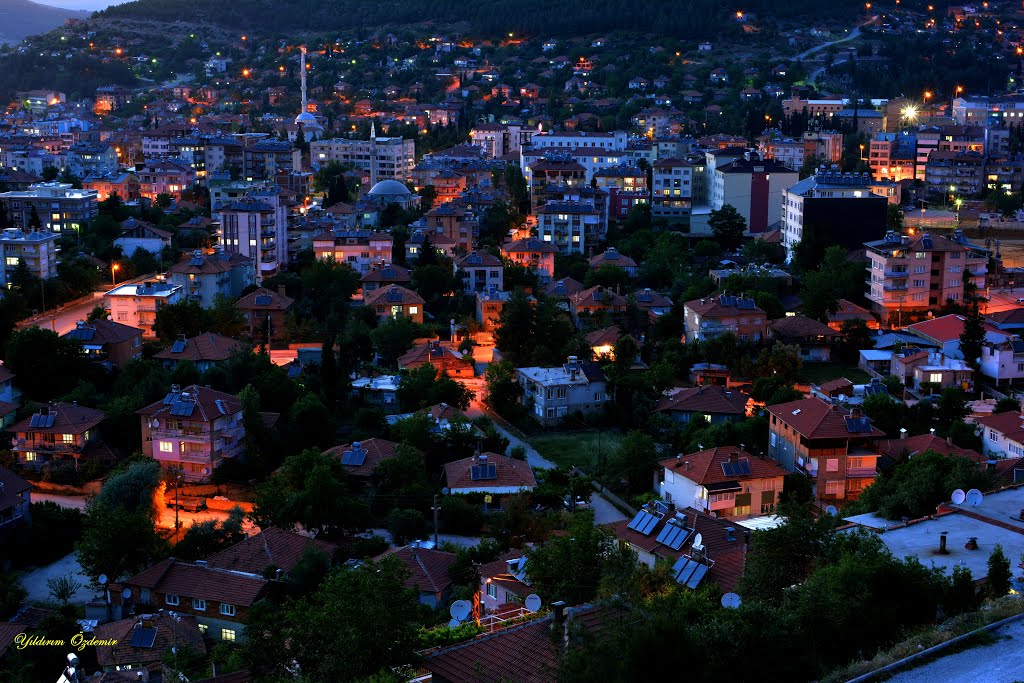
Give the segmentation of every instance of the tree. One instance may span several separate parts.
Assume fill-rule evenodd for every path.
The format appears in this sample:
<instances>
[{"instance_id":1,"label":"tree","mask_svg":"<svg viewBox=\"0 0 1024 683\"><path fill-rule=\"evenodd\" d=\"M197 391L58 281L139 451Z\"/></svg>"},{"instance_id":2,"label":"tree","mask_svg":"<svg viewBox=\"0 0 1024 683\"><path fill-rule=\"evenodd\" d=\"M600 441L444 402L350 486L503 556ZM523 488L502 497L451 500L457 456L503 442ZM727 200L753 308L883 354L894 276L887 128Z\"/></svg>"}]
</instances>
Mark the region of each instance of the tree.
<instances>
[{"instance_id":1,"label":"tree","mask_svg":"<svg viewBox=\"0 0 1024 683\"><path fill-rule=\"evenodd\" d=\"M22 603L27 596L27 592L15 575L6 573L0 573L0 619L6 620L14 614L21 607Z\"/></svg>"},{"instance_id":2,"label":"tree","mask_svg":"<svg viewBox=\"0 0 1024 683\"><path fill-rule=\"evenodd\" d=\"M12 334L6 346L6 366L20 377L32 379L23 383L23 390L26 396L35 400L49 400L66 394L80 381L89 375L88 362L82 353L78 342L58 336L54 331L36 327L28 327Z\"/></svg>"},{"instance_id":3,"label":"tree","mask_svg":"<svg viewBox=\"0 0 1024 683\"><path fill-rule=\"evenodd\" d=\"M887 213L886 226L889 231L902 232L904 225L904 213L900 206L896 204L887 204Z\"/></svg>"},{"instance_id":4,"label":"tree","mask_svg":"<svg viewBox=\"0 0 1024 683\"><path fill-rule=\"evenodd\" d=\"M996 403L993 412L997 414L1005 412L1020 412L1021 408L1021 402L1016 398L1011 396L999 399Z\"/></svg>"},{"instance_id":5,"label":"tree","mask_svg":"<svg viewBox=\"0 0 1024 683\"><path fill-rule=\"evenodd\" d=\"M943 603L944 611L950 615L960 614L974 611L978 608L979 598L976 585L970 569L962 564L958 564L953 567L951 582Z\"/></svg>"},{"instance_id":6,"label":"tree","mask_svg":"<svg viewBox=\"0 0 1024 683\"><path fill-rule=\"evenodd\" d=\"M598 593L603 565L617 544L614 537L604 528L594 526L592 511L582 511L573 516L565 536L551 537L542 546L534 548L528 559L527 572L537 592L547 604L562 599L571 605L577 605L591 599Z\"/></svg>"},{"instance_id":7,"label":"tree","mask_svg":"<svg viewBox=\"0 0 1024 683\"><path fill-rule=\"evenodd\" d=\"M173 548L174 556L181 559L190 560L197 560L204 559L224 549L240 542L244 539L243 525L245 514L240 507L235 506L230 512L226 520L193 521L182 538Z\"/></svg>"},{"instance_id":8,"label":"tree","mask_svg":"<svg viewBox=\"0 0 1024 683\"><path fill-rule=\"evenodd\" d=\"M154 327L157 336L164 340L173 340L179 337L191 338L207 331L206 318L206 312L198 301L190 298L175 303L163 306L156 312Z\"/></svg>"},{"instance_id":9,"label":"tree","mask_svg":"<svg viewBox=\"0 0 1024 683\"><path fill-rule=\"evenodd\" d=\"M48 578L46 582L49 596L65 605L69 603L77 591L85 586L75 579L73 574L65 574L65 575Z\"/></svg>"},{"instance_id":10,"label":"tree","mask_svg":"<svg viewBox=\"0 0 1024 683\"><path fill-rule=\"evenodd\" d=\"M331 414L318 396L312 393L306 393L299 397L292 408L289 423L289 430L294 447L299 448L314 447L327 448L332 444L334 437L334 425Z\"/></svg>"},{"instance_id":11,"label":"tree","mask_svg":"<svg viewBox=\"0 0 1024 683\"><path fill-rule=\"evenodd\" d=\"M404 373L401 378L397 395L405 409L416 410L440 403L446 403L462 410L467 410L474 393L460 382L452 378L444 371L439 375L433 365L425 364Z\"/></svg>"},{"instance_id":12,"label":"tree","mask_svg":"<svg viewBox=\"0 0 1024 683\"><path fill-rule=\"evenodd\" d=\"M518 365L531 358L536 341L535 314L534 305L530 302L529 298L523 290L514 290L499 315L498 324L494 334L496 347L501 350L503 356Z\"/></svg>"},{"instance_id":13,"label":"tree","mask_svg":"<svg viewBox=\"0 0 1024 683\"><path fill-rule=\"evenodd\" d=\"M338 161L330 161L319 169L314 178L315 187L317 191L324 193L323 207L330 207L336 204L350 201L350 193L345 174L347 170L346 166Z\"/></svg>"},{"instance_id":14,"label":"tree","mask_svg":"<svg viewBox=\"0 0 1024 683\"><path fill-rule=\"evenodd\" d=\"M155 531L152 510L129 512L120 508L112 508L95 500L87 504L83 534L76 546L76 554L84 574L96 581L101 574L107 575L112 582L137 573L164 555L166 544Z\"/></svg>"},{"instance_id":15,"label":"tree","mask_svg":"<svg viewBox=\"0 0 1024 683\"><path fill-rule=\"evenodd\" d=\"M632 431L623 439L608 460L608 474L612 477L626 480L631 491L637 492L645 490L650 487L653 472L657 469L658 453L653 438L644 432Z\"/></svg>"},{"instance_id":16,"label":"tree","mask_svg":"<svg viewBox=\"0 0 1024 683\"><path fill-rule=\"evenodd\" d=\"M980 368L980 361L985 334L984 320L980 312L977 299L974 295L968 300L968 283L972 277L967 273L964 280L964 299L968 309L964 317L964 324L963 331L960 337L960 348L966 362L978 373Z\"/></svg>"},{"instance_id":17,"label":"tree","mask_svg":"<svg viewBox=\"0 0 1024 683\"><path fill-rule=\"evenodd\" d=\"M726 204L720 209L712 211L708 219L708 224L719 243L727 250L736 250L742 243L744 234L746 230L746 221L733 205Z\"/></svg>"},{"instance_id":18,"label":"tree","mask_svg":"<svg viewBox=\"0 0 1024 683\"><path fill-rule=\"evenodd\" d=\"M414 340L419 335L419 328L413 321L405 317L398 317L385 319L379 326L370 333L370 338L375 350L380 357L382 364L388 367L393 367L399 357L411 348Z\"/></svg>"},{"instance_id":19,"label":"tree","mask_svg":"<svg viewBox=\"0 0 1024 683\"><path fill-rule=\"evenodd\" d=\"M35 204L32 204L27 222L27 227L33 232L41 230L42 223Z\"/></svg>"},{"instance_id":20,"label":"tree","mask_svg":"<svg viewBox=\"0 0 1024 683\"><path fill-rule=\"evenodd\" d=\"M520 408L519 401L523 394L523 389L517 380L516 367L511 361L503 360L488 364L485 370L485 379L487 386L487 405L496 412L503 415L508 415Z\"/></svg>"},{"instance_id":21,"label":"tree","mask_svg":"<svg viewBox=\"0 0 1024 683\"><path fill-rule=\"evenodd\" d=\"M86 322L94 322L98 320L106 320L109 316L109 312L101 306L97 305L91 310L86 319Z\"/></svg>"},{"instance_id":22,"label":"tree","mask_svg":"<svg viewBox=\"0 0 1024 683\"><path fill-rule=\"evenodd\" d=\"M1011 572L1009 560L1004 553L1001 544L996 544L988 559L987 591L992 598L999 598L1008 594L1011 587Z\"/></svg>"},{"instance_id":23,"label":"tree","mask_svg":"<svg viewBox=\"0 0 1024 683\"><path fill-rule=\"evenodd\" d=\"M389 514L387 520L387 528L392 537L392 543L397 546L404 546L410 541L424 537L427 531L427 524L425 516L419 510L395 508Z\"/></svg>"}]
</instances>

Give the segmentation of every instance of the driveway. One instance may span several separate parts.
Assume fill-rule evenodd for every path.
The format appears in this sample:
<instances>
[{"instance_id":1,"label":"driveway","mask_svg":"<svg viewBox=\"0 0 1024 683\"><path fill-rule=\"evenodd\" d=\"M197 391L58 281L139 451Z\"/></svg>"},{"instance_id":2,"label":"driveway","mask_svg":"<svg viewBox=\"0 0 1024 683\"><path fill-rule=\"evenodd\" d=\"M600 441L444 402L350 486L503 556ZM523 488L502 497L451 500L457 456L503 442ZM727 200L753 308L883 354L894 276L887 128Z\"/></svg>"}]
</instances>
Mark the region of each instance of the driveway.
<instances>
[{"instance_id":1,"label":"driveway","mask_svg":"<svg viewBox=\"0 0 1024 683\"><path fill-rule=\"evenodd\" d=\"M932 683L936 681L969 681L973 683L1013 683L1022 679L1024 668L1024 622L1017 621L993 633L999 640L992 645L976 647L940 658L922 666L889 678L890 683Z\"/></svg>"},{"instance_id":2,"label":"driveway","mask_svg":"<svg viewBox=\"0 0 1024 683\"><path fill-rule=\"evenodd\" d=\"M98 595L88 586L91 580L84 575L75 555L72 553L49 565L35 570L20 577L21 583L28 592L27 600L32 601L49 602L54 600L49 596L48 579L72 574L77 581L83 585L75 594L72 600L73 604L84 604Z\"/></svg>"},{"instance_id":3,"label":"driveway","mask_svg":"<svg viewBox=\"0 0 1024 683\"><path fill-rule=\"evenodd\" d=\"M493 423L496 430L510 441L510 449L516 446L522 446L526 451L526 459L532 468L537 469L557 469L554 463L540 455L529 443L516 436L509 430L500 424L493 414L487 413Z\"/></svg>"},{"instance_id":4,"label":"driveway","mask_svg":"<svg viewBox=\"0 0 1024 683\"><path fill-rule=\"evenodd\" d=\"M590 500L591 508L594 514L594 524L599 525L621 521L627 519L626 515L622 514L612 503L598 493L594 492Z\"/></svg>"}]
</instances>

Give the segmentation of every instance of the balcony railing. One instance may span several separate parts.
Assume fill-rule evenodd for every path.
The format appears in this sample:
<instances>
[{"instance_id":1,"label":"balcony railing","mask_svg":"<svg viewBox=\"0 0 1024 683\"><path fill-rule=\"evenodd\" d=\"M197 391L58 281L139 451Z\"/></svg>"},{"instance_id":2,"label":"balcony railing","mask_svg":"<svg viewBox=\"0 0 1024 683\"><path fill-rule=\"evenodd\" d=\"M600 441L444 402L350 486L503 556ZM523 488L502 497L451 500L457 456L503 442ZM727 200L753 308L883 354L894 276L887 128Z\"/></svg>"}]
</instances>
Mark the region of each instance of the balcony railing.
<instances>
[{"instance_id":1,"label":"balcony railing","mask_svg":"<svg viewBox=\"0 0 1024 683\"><path fill-rule=\"evenodd\" d=\"M77 452L81 450L81 445L73 443L29 442L22 444L15 442L13 450L25 452L45 452L60 453Z\"/></svg>"},{"instance_id":2,"label":"balcony railing","mask_svg":"<svg viewBox=\"0 0 1024 683\"><path fill-rule=\"evenodd\" d=\"M861 478L870 477L876 477L876 467L848 467L846 470L847 477Z\"/></svg>"},{"instance_id":3,"label":"balcony railing","mask_svg":"<svg viewBox=\"0 0 1024 683\"><path fill-rule=\"evenodd\" d=\"M208 464L211 462L211 454L208 452L177 452L167 453L154 450L153 455L155 459L163 461L176 462L180 461L193 463Z\"/></svg>"},{"instance_id":4,"label":"balcony railing","mask_svg":"<svg viewBox=\"0 0 1024 683\"><path fill-rule=\"evenodd\" d=\"M905 283L885 282L882 288L886 291L905 291L909 289L909 285Z\"/></svg>"},{"instance_id":5,"label":"balcony railing","mask_svg":"<svg viewBox=\"0 0 1024 683\"><path fill-rule=\"evenodd\" d=\"M190 441L208 441L212 438L216 438L216 433L211 431L188 429L174 429L158 428L151 431L153 438L169 438Z\"/></svg>"}]
</instances>

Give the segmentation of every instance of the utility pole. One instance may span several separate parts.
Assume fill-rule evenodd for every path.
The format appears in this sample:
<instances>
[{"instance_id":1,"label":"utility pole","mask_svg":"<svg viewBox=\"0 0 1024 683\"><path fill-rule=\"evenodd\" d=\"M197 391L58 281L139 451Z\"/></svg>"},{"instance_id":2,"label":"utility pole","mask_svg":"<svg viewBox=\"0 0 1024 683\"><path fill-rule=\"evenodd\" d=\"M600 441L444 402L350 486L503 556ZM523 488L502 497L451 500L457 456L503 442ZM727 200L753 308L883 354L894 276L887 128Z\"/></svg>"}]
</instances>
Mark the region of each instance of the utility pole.
<instances>
[{"instance_id":1,"label":"utility pole","mask_svg":"<svg viewBox=\"0 0 1024 683\"><path fill-rule=\"evenodd\" d=\"M435 549L439 544L438 526L439 524L439 510L438 495L434 493L433 500L433 505L432 509L433 513L433 521L434 537Z\"/></svg>"}]
</instances>

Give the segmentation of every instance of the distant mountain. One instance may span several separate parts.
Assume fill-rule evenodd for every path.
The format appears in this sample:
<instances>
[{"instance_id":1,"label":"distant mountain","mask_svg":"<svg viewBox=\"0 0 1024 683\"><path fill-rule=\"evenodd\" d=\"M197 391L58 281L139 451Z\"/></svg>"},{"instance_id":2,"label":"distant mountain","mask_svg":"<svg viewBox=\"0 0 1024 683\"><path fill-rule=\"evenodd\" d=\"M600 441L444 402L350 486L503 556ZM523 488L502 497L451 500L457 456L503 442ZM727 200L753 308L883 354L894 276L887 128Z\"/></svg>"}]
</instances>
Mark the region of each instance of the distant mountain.
<instances>
[{"instance_id":1,"label":"distant mountain","mask_svg":"<svg viewBox=\"0 0 1024 683\"><path fill-rule=\"evenodd\" d=\"M89 17L91 12L64 9L36 3L29 0L0 0L0 42L17 42L26 36L39 34L47 32L60 26L69 18L78 18L83 19Z\"/></svg>"},{"instance_id":2,"label":"distant mountain","mask_svg":"<svg viewBox=\"0 0 1024 683\"><path fill-rule=\"evenodd\" d=\"M718 30L734 20L736 5L718 0L515 0L390 0L202 0L137 0L109 8L100 14L105 17L172 22L184 19L210 23L229 28L278 34L296 30L323 32L432 23L442 26L457 24L475 35L500 36L509 32L535 36L562 36L625 31L635 31L694 38ZM823 4L820 0L747 0L741 4L744 11L780 18L799 18L811 21L826 19L844 20L864 5L850 0Z\"/></svg>"}]
</instances>

